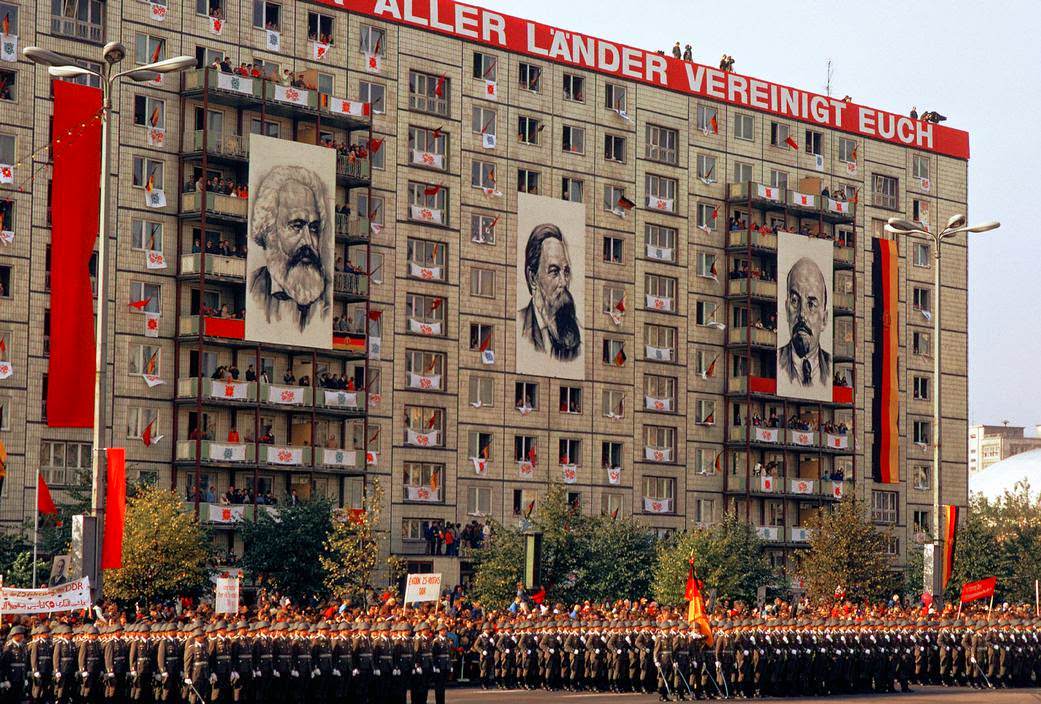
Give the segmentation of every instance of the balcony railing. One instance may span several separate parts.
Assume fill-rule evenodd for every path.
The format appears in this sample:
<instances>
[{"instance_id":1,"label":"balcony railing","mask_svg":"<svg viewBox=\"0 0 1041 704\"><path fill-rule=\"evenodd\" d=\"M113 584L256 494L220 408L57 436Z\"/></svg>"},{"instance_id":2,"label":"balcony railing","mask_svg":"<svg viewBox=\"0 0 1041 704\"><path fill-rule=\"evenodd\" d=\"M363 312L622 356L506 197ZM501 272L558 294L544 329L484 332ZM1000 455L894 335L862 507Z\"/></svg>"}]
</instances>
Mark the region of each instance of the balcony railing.
<instances>
[{"instance_id":1,"label":"balcony railing","mask_svg":"<svg viewBox=\"0 0 1041 704\"><path fill-rule=\"evenodd\" d=\"M730 345L743 344L747 344L750 340L752 345L772 348L776 346L776 331L770 330L764 328L732 327L729 330L728 340Z\"/></svg>"},{"instance_id":2,"label":"balcony railing","mask_svg":"<svg viewBox=\"0 0 1041 704\"><path fill-rule=\"evenodd\" d=\"M727 243L729 248L743 247L747 247L750 239L752 248L776 251L777 247L777 235L773 233L751 232L745 229L731 230L727 233Z\"/></svg>"},{"instance_id":3,"label":"balcony railing","mask_svg":"<svg viewBox=\"0 0 1041 704\"><path fill-rule=\"evenodd\" d=\"M261 511L277 516L279 511L276 506L245 504L227 504L200 502L198 516L200 523L208 524L217 527L234 528L235 524L244 521L252 521ZM185 510L194 513L196 504L192 501L185 501Z\"/></svg>"},{"instance_id":4,"label":"balcony railing","mask_svg":"<svg viewBox=\"0 0 1041 704\"><path fill-rule=\"evenodd\" d=\"M67 17L51 17L51 34L96 43L101 43L103 39L104 28L103 24Z\"/></svg>"},{"instance_id":5,"label":"balcony railing","mask_svg":"<svg viewBox=\"0 0 1041 704\"><path fill-rule=\"evenodd\" d=\"M338 154L336 162L336 172L337 176L355 179L366 180L370 178L371 170L371 163L369 158L360 158L356 156L350 156L346 154Z\"/></svg>"},{"instance_id":6,"label":"balcony railing","mask_svg":"<svg viewBox=\"0 0 1041 704\"><path fill-rule=\"evenodd\" d=\"M756 531L759 538L767 542L782 542L784 537L784 529L780 526L757 526Z\"/></svg>"},{"instance_id":7,"label":"balcony railing","mask_svg":"<svg viewBox=\"0 0 1041 704\"><path fill-rule=\"evenodd\" d=\"M237 218L246 219L248 212L248 199L235 196L206 192L206 208L209 213ZM196 192L182 193L182 212L191 213L197 213L201 211L202 199L202 192Z\"/></svg>"},{"instance_id":8,"label":"balcony railing","mask_svg":"<svg viewBox=\"0 0 1041 704\"><path fill-rule=\"evenodd\" d=\"M199 459L203 462L242 464L252 464L255 460L254 444L250 443L225 443L205 440L198 443L200 447ZM176 460L181 461L194 461L196 457L196 440L185 440L177 442L176 449Z\"/></svg>"},{"instance_id":9,"label":"balcony railing","mask_svg":"<svg viewBox=\"0 0 1041 704\"><path fill-rule=\"evenodd\" d=\"M248 155L249 135L223 135L214 132L210 132L204 136L204 130L196 130L191 133L190 150L195 151L202 151L205 143L206 151L211 154L240 158L246 158Z\"/></svg>"},{"instance_id":10,"label":"balcony railing","mask_svg":"<svg viewBox=\"0 0 1041 704\"><path fill-rule=\"evenodd\" d=\"M312 448L307 446L265 445L260 445L260 462L273 467L292 467L307 466L311 464Z\"/></svg>"},{"instance_id":11,"label":"balcony railing","mask_svg":"<svg viewBox=\"0 0 1041 704\"><path fill-rule=\"evenodd\" d=\"M743 278L732 278L728 280L728 295L733 296L740 296L749 295L749 291L753 297L775 300L777 293L777 282L758 279Z\"/></svg>"},{"instance_id":12,"label":"balcony railing","mask_svg":"<svg viewBox=\"0 0 1041 704\"><path fill-rule=\"evenodd\" d=\"M251 402L256 400L256 386L255 382L237 381L225 381L208 378L202 378L202 398L210 400L218 400L228 402ZM198 396L199 381L198 377L178 378L177 385L177 398L194 398Z\"/></svg>"},{"instance_id":13,"label":"balcony railing","mask_svg":"<svg viewBox=\"0 0 1041 704\"><path fill-rule=\"evenodd\" d=\"M369 280L367 275L350 272L336 272L334 275L334 291L336 294L360 296L367 296L369 287L368 284Z\"/></svg>"},{"instance_id":14,"label":"balcony railing","mask_svg":"<svg viewBox=\"0 0 1041 704\"><path fill-rule=\"evenodd\" d=\"M206 254L206 275L244 280L246 260L243 258L212 254ZM202 255L198 253L181 255L181 274L196 274L201 273L201 266Z\"/></svg>"},{"instance_id":15,"label":"balcony railing","mask_svg":"<svg viewBox=\"0 0 1041 704\"><path fill-rule=\"evenodd\" d=\"M360 216L354 216L338 213L335 218L336 235L339 237L345 237L355 239L368 239L370 236L370 223L368 219Z\"/></svg>"}]
</instances>

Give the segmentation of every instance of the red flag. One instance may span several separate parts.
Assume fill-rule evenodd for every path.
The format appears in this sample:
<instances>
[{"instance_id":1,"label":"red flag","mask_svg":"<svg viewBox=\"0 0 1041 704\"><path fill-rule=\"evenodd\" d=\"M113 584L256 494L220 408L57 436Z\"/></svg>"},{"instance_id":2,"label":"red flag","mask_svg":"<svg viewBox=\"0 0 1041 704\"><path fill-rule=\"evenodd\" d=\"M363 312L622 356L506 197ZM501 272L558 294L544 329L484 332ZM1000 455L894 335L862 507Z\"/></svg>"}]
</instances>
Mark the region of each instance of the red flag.
<instances>
[{"instance_id":1,"label":"red flag","mask_svg":"<svg viewBox=\"0 0 1041 704\"><path fill-rule=\"evenodd\" d=\"M370 154L374 154L378 152L383 145L385 138L378 138L370 141L368 145Z\"/></svg>"},{"instance_id":2,"label":"red flag","mask_svg":"<svg viewBox=\"0 0 1041 704\"><path fill-rule=\"evenodd\" d=\"M158 106L154 108L152 113L150 117L150 123L153 127L157 126L159 119L160 112Z\"/></svg>"},{"instance_id":3,"label":"red flag","mask_svg":"<svg viewBox=\"0 0 1041 704\"><path fill-rule=\"evenodd\" d=\"M482 448L481 453L481 457L485 459L488 459L490 455L490 445L486 445Z\"/></svg>"},{"instance_id":4,"label":"red flag","mask_svg":"<svg viewBox=\"0 0 1041 704\"><path fill-rule=\"evenodd\" d=\"M536 501L533 499L528 505L525 514L525 518L530 518L535 506Z\"/></svg>"},{"instance_id":5,"label":"red flag","mask_svg":"<svg viewBox=\"0 0 1041 704\"><path fill-rule=\"evenodd\" d=\"M617 200L617 205L626 211L630 210L635 207L635 203L623 195L620 195Z\"/></svg>"},{"instance_id":6,"label":"red flag","mask_svg":"<svg viewBox=\"0 0 1041 704\"><path fill-rule=\"evenodd\" d=\"M704 419L703 424L707 425L711 425L714 424L714 413L711 413Z\"/></svg>"},{"instance_id":7,"label":"red flag","mask_svg":"<svg viewBox=\"0 0 1041 704\"><path fill-rule=\"evenodd\" d=\"M132 301L127 305L138 310L142 310L151 302L151 297L147 297L149 298L133 301Z\"/></svg>"},{"instance_id":8,"label":"red flag","mask_svg":"<svg viewBox=\"0 0 1041 704\"><path fill-rule=\"evenodd\" d=\"M859 200L859 188L856 188L854 194L853 201L852 201L855 205L858 204Z\"/></svg>"},{"instance_id":9,"label":"red flag","mask_svg":"<svg viewBox=\"0 0 1041 704\"><path fill-rule=\"evenodd\" d=\"M693 559L691 559L689 563L688 575L685 586L684 600L691 601L698 592L698 588L695 579L693 571Z\"/></svg>"},{"instance_id":10,"label":"red flag","mask_svg":"<svg viewBox=\"0 0 1041 704\"><path fill-rule=\"evenodd\" d=\"M531 599L535 604L541 605L544 601L546 597L546 591L544 586L540 586L539 590L533 594L532 593ZM532 501L532 506L534 503Z\"/></svg>"},{"instance_id":11,"label":"red flag","mask_svg":"<svg viewBox=\"0 0 1041 704\"><path fill-rule=\"evenodd\" d=\"M718 219L719 212L717 206L714 206L713 209L711 216L713 220L714 220Z\"/></svg>"},{"instance_id":12,"label":"red flag","mask_svg":"<svg viewBox=\"0 0 1041 704\"><path fill-rule=\"evenodd\" d=\"M624 313L626 309L625 304L625 298L624 293L622 297L615 305L614 308L620 313Z\"/></svg>"},{"instance_id":13,"label":"red flag","mask_svg":"<svg viewBox=\"0 0 1041 704\"><path fill-rule=\"evenodd\" d=\"M718 122L717 118L715 114L713 114L710 119L710 125L713 133L718 135Z\"/></svg>"},{"instance_id":14,"label":"red flag","mask_svg":"<svg viewBox=\"0 0 1041 704\"><path fill-rule=\"evenodd\" d=\"M438 78L436 83L434 92L435 96L439 98L443 98L444 90L445 83L447 79L447 75L443 75Z\"/></svg>"},{"instance_id":15,"label":"red flag","mask_svg":"<svg viewBox=\"0 0 1041 704\"><path fill-rule=\"evenodd\" d=\"M721 458L722 452L718 452L716 457L714 461L714 467L716 472L719 473L721 470Z\"/></svg>"},{"instance_id":16,"label":"red flag","mask_svg":"<svg viewBox=\"0 0 1041 704\"><path fill-rule=\"evenodd\" d=\"M437 420L437 413L432 414L427 424L427 429L432 430L436 426Z\"/></svg>"},{"instance_id":17,"label":"red flag","mask_svg":"<svg viewBox=\"0 0 1041 704\"><path fill-rule=\"evenodd\" d=\"M146 369L145 373L149 375L154 375L157 367L157 362L158 348L151 356L148 361L146 365Z\"/></svg>"},{"instance_id":18,"label":"red flag","mask_svg":"<svg viewBox=\"0 0 1041 704\"><path fill-rule=\"evenodd\" d=\"M368 313L368 319L372 321L379 321L382 316L382 310L370 310Z\"/></svg>"},{"instance_id":19,"label":"red flag","mask_svg":"<svg viewBox=\"0 0 1041 704\"><path fill-rule=\"evenodd\" d=\"M857 162L858 147L855 145L852 150L851 155L851 157L852 161Z\"/></svg>"},{"instance_id":20,"label":"red flag","mask_svg":"<svg viewBox=\"0 0 1041 704\"><path fill-rule=\"evenodd\" d=\"M617 520L618 514L619 514L620 506L615 508L611 515L612 516L612 520Z\"/></svg>"},{"instance_id":21,"label":"red flag","mask_svg":"<svg viewBox=\"0 0 1041 704\"><path fill-rule=\"evenodd\" d=\"M436 140L443 136L442 129L443 131L443 125L433 130L432 137Z\"/></svg>"},{"instance_id":22,"label":"red flag","mask_svg":"<svg viewBox=\"0 0 1041 704\"><path fill-rule=\"evenodd\" d=\"M689 562L689 569L685 592L685 599L689 602L687 619L689 624L695 626L704 637L706 645L711 647L714 643L714 637L707 615L701 590L704 584L695 575L693 570L694 560L692 555Z\"/></svg>"},{"instance_id":23,"label":"red flag","mask_svg":"<svg viewBox=\"0 0 1041 704\"><path fill-rule=\"evenodd\" d=\"M6 13L3 18L2 23L2 34L6 35L10 34L10 14Z\"/></svg>"},{"instance_id":24,"label":"red flag","mask_svg":"<svg viewBox=\"0 0 1041 704\"><path fill-rule=\"evenodd\" d=\"M714 376L714 372L717 359L718 361L718 355L710 364L706 370L706 376L709 377Z\"/></svg>"},{"instance_id":25,"label":"red flag","mask_svg":"<svg viewBox=\"0 0 1041 704\"><path fill-rule=\"evenodd\" d=\"M481 342L479 346L479 351L483 352L487 351L490 347L491 335L487 335Z\"/></svg>"},{"instance_id":26,"label":"red flag","mask_svg":"<svg viewBox=\"0 0 1041 704\"><path fill-rule=\"evenodd\" d=\"M963 584L961 591L960 600L964 604L978 599L993 596L996 585L996 577L993 576L979 581Z\"/></svg>"},{"instance_id":27,"label":"red flag","mask_svg":"<svg viewBox=\"0 0 1041 704\"><path fill-rule=\"evenodd\" d=\"M438 492L439 482L439 473L435 471L431 473L429 485L430 485L430 489L434 492Z\"/></svg>"},{"instance_id":28,"label":"red flag","mask_svg":"<svg viewBox=\"0 0 1041 704\"><path fill-rule=\"evenodd\" d=\"M6 341L5 337L0 337L0 355L6 354L7 349L6 345Z\"/></svg>"},{"instance_id":29,"label":"red flag","mask_svg":"<svg viewBox=\"0 0 1041 704\"><path fill-rule=\"evenodd\" d=\"M528 454L528 460L533 466L536 465L536 448L533 444L529 449ZM534 505L534 501L532 501L532 506Z\"/></svg>"},{"instance_id":30,"label":"red flag","mask_svg":"<svg viewBox=\"0 0 1041 704\"><path fill-rule=\"evenodd\" d=\"M164 44L164 40L160 40L156 42L156 47L152 54L151 63L154 63L158 61Z\"/></svg>"},{"instance_id":31,"label":"red flag","mask_svg":"<svg viewBox=\"0 0 1041 704\"><path fill-rule=\"evenodd\" d=\"M945 505L943 508L945 517L944 528L942 588L946 589L953 573L956 545L957 527L959 516L959 507L955 505Z\"/></svg>"},{"instance_id":32,"label":"red flag","mask_svg":"<svg viewBox=\"0 0 1041 704\"><path fill-rule=\"evenodd\" d=\"M429 197L433 197L437 195L441 191L442 187L441 185L433 185L425 188L423 192L425 196Z\"/></svg>"},{"instance_id":33,"label":"red flag","mask_svg":"<svg viewBox=\"0 0 1041 704\"><path fill-rule=\"evenodd\" d=\"M714 258L712 264L710 268L710 274L712 278L718 278L718 273L717 264Z\"/></svg>"},{"instance_id":34,"label":"red flag","mask_svg":"<svg viewBox=\"0 0 1041 704\"><path fill-rule=\"evenodd\" d=\"M106 511L104 520L102 556L101 569L117 569L122 567L122 556L126 501L125 448L106 448L107 483L106 488Z\"/></svg>"},{"instance_id":35,"label":"red flag","mask_svg":"<svg viewBox=\"0 0 1041 704\"><path fill-rule=\"evenodd\" d=\"M146 425L146 426L142 434L141 438L145 447L150 447L152 444L152 427L155 421L155 418Z\"/></svg>"},{"instance_id":36,"label":"red flag","mask_svg":"<svg viewBox=\"0 0 1041 704\"><path fill-rule=\"evenodd\" d=\"M435 298L431 304L431 311L433 312L438 310L442 306L444 299L440 298Z\"/></svg>"},{"instance_id":37,"label":"red flag","mask_svg":"<svg viewBox=\"0 0 1041 704\"><path fill-rule=\"evenodd\" d=\"M627 358L624 352L624 348L620 348L614 358L614 362L618 367L623 366Z\"/></svg>"},{"instance_id":38,"label":"red flag","mask_svg":"<svg viewBox=\"0 0 1041 704\"><path fill-rule=\"evenodd\" d=\"M54 502L48 487L41 472L38 475L37 498L37 506L39 514L48 515L56 515L58 510Z\"/></svg>"},{"instance_id":39,"label":"red flag","mask_svg":"<svg viewBox=\"0 0 1041 704\"><path fill-rule=\"evenodd\" d=\"M794 150L798 150L798 145L794 139L790 136L788 136L785 141L785 142L790 148Z\"/></svg>"}]
</instances>

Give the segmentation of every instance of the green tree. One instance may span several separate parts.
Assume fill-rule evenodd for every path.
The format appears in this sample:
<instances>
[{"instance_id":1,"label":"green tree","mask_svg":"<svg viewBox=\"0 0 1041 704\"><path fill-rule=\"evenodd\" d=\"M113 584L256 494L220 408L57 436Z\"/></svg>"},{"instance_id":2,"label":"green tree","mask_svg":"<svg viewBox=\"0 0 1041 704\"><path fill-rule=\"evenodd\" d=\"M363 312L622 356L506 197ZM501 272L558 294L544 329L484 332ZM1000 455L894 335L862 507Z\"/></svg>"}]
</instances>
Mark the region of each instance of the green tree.
<instances>
[{"instance_id":1,"label":"green tree","mask_svg":"<svg viewBox=\"0 0 1041 704\"><path fill-rule=\"evenodd\" d=\"M708 528L685 532L659 545L653 580L653 593L659 602L672 605L683 603L690 554L695 555L695 567L706 588L716 590L718 599L754 601L759 588L770 583L773 577L763 544L753 527L731 514L726 514L722 521Z\"/></svg>"},{"instance_id":2,"label":"green tree","mask_svg":"<svg viewBox=\"0 0 1041 704\"><path fill-rule=\"evenodd\" d=\"M886 548L888 537L869 522L864 505L852 498L846 498L833 508L823 507L817 510L806 524L810 531L809 550L805 552L796 568L797 573L804 579L809 597L814 600L829 600L840 590L845 593L847 599L876 601L888 597L896 584Z\"/></svg>"},{"instance_id":3,"label":"green tree","mask_svg":"<svg viewBox=\"0 0 1041 704\"><path fill-rule=\"evenodd\" d=\"M299 603L321 600L327 594L326 575L321 558L333 524L331 503L324 498L318 497L294 506L281 506L277 513L260 510L255 521L247 520L240 525L244 547L242 564L246 572L262 586L287 596Z\"/></svg>"},{"instance_id":4,"label":"green tree","mask_svg":"<svg viewBox=\"0 0 1041 704\"><path fill-rule=\"evenodd\" d=\"M512 602L515 595L516 583L523 578L523 569L525 562L524 538L518 530L490 519L490 536L481 549L474 551L474 578L471 589L474 598L487 608L498 609L504 608Z\"/></svg>"},{"instance_id":5,"label":"green tree","mask_svg":"<svg viewBox=\"0 0 1041 704\"><path fill-rule=\"evenodd\" d=\"M325 587L336 597L360 599L372 585L373 574L380 563L381 552L379 539L384 493L378 480L373 480L367 486L363 512L352 514L341 510L335 513L320 561L324 574ZM395 579L401 567L400 561L387 559L386 563L391 580Z\"/></svg>"},{"instance_id":6,"label":"green tree","mask_svg":"<svg viewBox=\"0 0 1041 704\"><path fill-rule=\"evenodd\" d=\"M119 601L129 602L139 600L154 601L187 594L198 594L205 588L207 579L207 563L210 556L210 537L192 514L184 510L182 503L176 493L156 488L141 491L127 501L124 535L122 568L105 571L106 594Z\"/></svg>"},{"instance_id":7,"label":"green tree","mask_svg":"<svg viewBox=\"0 0 1041 704\"><path fill-rule=\"evenodd\" d=\"M3 576L5 585L22 588L32 588L32 541L27 540L24 533L0 533L0 572ZM38 560L37 567L40 580L46 579L49 574L44 560Z\"/></svg>"}]
</instances>

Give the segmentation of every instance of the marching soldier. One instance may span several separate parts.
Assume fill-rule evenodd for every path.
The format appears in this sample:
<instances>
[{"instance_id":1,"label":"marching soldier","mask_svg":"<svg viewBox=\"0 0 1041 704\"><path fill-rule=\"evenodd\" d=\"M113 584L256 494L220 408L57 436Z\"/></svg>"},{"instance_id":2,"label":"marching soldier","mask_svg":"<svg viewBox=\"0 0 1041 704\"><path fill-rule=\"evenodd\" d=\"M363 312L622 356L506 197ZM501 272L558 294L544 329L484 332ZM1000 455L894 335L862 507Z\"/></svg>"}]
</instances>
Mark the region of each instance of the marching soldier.
<instances>
[{"instance_id":1,"label":"marching soldier","mask_svg":"<svg viewBox=\"0 0 1041 704\"><path fill-rule=\"evenodd\" d=\"M190 704L206 704L209 700L211 677L209 650L206 633L202 627L198 627L190 632L190 642L186 643L184 653L182 671L184 676L185 692L184 700Z\"/></svg>"},{"instance_id":2,"label":"marching soldier","mask_svg":"<svg viewBox=\"0 0 1041 704\"><path fill-rule=\"evenodd\" d=\"M479 678L483 689L489 689L493 683L494 671L494 640L492 636L492 627L490 622L485 621L481 633L475 641L471 650L477 655L479 667Z\"/></svg>"},{"instance_id":3,"label":"marching soldier","mask_svg":"<svg viewBox=\"0 0 1041 704\"><path fill-rule=\"evenodd\" d=\"M176 635L176 627L172 624L165 624L159 633L159 637L156 647L156 666L157 678L154 695L157 703L168 704L176 700L175 694L182 683L181 670L183 662L183 651Z\"/></svg>"},{"instance_id":4,"label":"marching soldier","mask_svg":"<svg viewBox=\"0 0 1041 704\"><path fill-rule=\"evenodd\" d=\"M254 679L255 665L253 655L253 644L250 635L249 624L243 620L235 624L233 635L230 640L231 662L231 670L229 678L231 689L231 698L234 704L245 704L252 699L252 686Z\"/></svg>"},{"instance_id":5,"label":"marching soldier","mask_svg":"<svg viewBox=\"0 0 1041 704\"><path fill-rule=\"evenodd\" d=\"M667 701L671 692L668 682L669 673L673 672L674 660L673 640L671 634L662 631L656 638L652 655L657 674L657 689L660 701ZM664 627L671 627L670 621L660 624Z\"/></svg>"},{"instance_id":6,"label":"marching soldier","mask_svg":"<svg viewBox=\"0 0 1041 704\"><path fill-rule=\"evenodd\" d=\"M128 647L120 626L116 624L106 627L103 647L104 675L104 695L106 700L114 701L122 697L125 691L124 687L128 670Z\"/></svg>"},{"instance_id":7,"label":"marching soldier","mask_svg":"<svg viewBox=\"0 0 1041 704\"><path fill-rule=\"evenodd\" d=\"M431 641L431 627L426 621L416 626L415 633L412 639L413 669L410 681L410 692L412 704L426 704L433 675L433 645Z\"/></svg>"},{"instance_id":8,"label":"marching soldier","mask_svg":"<svg viewBox=\"0 0 1041 704\"><path fill-rule=\"evenodd\" d=\"M151 627L146 623L136 627L134 631L134 637L130 643L128 659L131 680L130 695L131 701L140 702L147 702L153 693L153 665L155 661L155 646L151 637Z\"/></svg>"},{"instance_id":9,"label":"marching soldier","mask_svg":"<svg viewBox=\"0 0 1041 704\"><path fill-rule=\"evenodd\" d=\"M3 680L0 684L1 698L5 703L20 704L24 699L28 678L29 654L26 642L26 628L20 625L15 625L11 630L8 639L4 645L1 662L3 673Z\"/></svg>"},{"instance_id":10,"label":"marching soldier","mask_svg":"<svg viewBox=\"0 0 1041 704\"><path fill-rule=\"evenodd\" d=\"M53 648L52 661L54 669L54 701L58 704L68 704L75 691L76 656L75 647L72 641L72 630L70 626L62 624L55 628L55 635Z\"/></svg>"},{"instance_id":11,"label":"marching soldier","mask_svg":"<svg viewBox=\"0 0 1041 704\"><path fill-rule=\"evenodd\" d=\"M370 634L370 627L369 623L362 621L357 626L351 645L353 667L351 671L352 681L352 686L358 701L364 703L369 701L369 688L375 673L376 664L374 650Z\"/></svg>"},{"instance_id":12,"label":"marching soldier","mask_svg":"<svg viewBox=\"0 0 1041 704\"><path fill-rule=\"evenodd\" d=\"M53 645L50 638L50 628L45 624L40 624L33 629L29 648L29 668L32 673L31 697L38 702L42 701L51 694L52 677L54 673L53 662Z\"/></svg>"},{"instance_id":13,"label":"marching soldier","mask_svg":"<svg viewBox=\"0 0 1041 704\"><path fill-rule=\"evenodd\" d=\"M446 684L452 673L452 659L451 642L448 638L448 628L444 622L438 622L437 627L437 635L430 644L430 650L432 661L432 669L433 675L432 679L435 696L435 704L445 704L445 692Z\"/></svg>"},{"instance_id":14,"label":"marching soldier","mask_svg":"<svg viewBox=\"0 0 1041 704\"><path fill-rule=\"evenodd\" d=\"M515 634L509 629L502 629L493 638L495 652L495 672L497 683L500 688L512 688L516 666L516 652L517 644Z\"/></svg>"},{"instance_id":15,"label":"marching soldier","mask_svg":"<svg viewBox=\"0 0 1041 704\"><path fill-rule=\"evenodd\" d=\"M333 651L330 637L331 633L329 622L321 621L317 627L317 633L312 635L312 669L313 678L311 682L312 698L308 701L331 701L331 696L333 692Z\"/></svg>"},{"instance_id":16,"label":"marching soldier","mask_svg":"<svg viewBox=\"0 0 1041 704\"><path fill-rule=\"evenodd\" d=\"M85 625L77 645L76 661L80 685L79 690L80 701L86 704L96 704L101 700L102 688L101 683L103 672L103 656L100 644L98 640L99 631L94 625Z\"/></svg>"}]
</instances>

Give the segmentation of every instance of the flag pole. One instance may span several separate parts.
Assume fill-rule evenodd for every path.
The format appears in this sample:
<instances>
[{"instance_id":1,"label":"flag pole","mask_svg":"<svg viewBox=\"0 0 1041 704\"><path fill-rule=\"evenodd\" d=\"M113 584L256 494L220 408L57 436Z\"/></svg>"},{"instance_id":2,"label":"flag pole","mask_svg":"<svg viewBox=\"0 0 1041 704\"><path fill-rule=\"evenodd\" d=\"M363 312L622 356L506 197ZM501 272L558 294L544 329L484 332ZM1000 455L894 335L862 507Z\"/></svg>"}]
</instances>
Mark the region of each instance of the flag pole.
<instances>
[{"instance_id":1,"label":"flag pole","mask_svg":"<svg viewBox=\"0 0 1041 704\"><path fill-rule=\"evenodd\" d=\"M1041 616L1041 585L1039 585L1039 580L1035 579L1035 612L1036 616Z\"/></svg>"},{"instance_id":2,"label":"flag pole","mask_svg":"<svg viewBox=\"0 0 1041 704\"><path fill-rule=\"evenodd\" d=\"M39 484L41 475L38 471L38 476L35 495L34 527L33 550L32 583L33 589L37 588L37 566L38 544L39 512L39 500L40 488Z\"/></svg>"}]
</instances>

